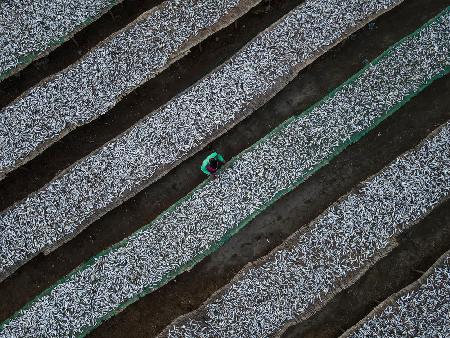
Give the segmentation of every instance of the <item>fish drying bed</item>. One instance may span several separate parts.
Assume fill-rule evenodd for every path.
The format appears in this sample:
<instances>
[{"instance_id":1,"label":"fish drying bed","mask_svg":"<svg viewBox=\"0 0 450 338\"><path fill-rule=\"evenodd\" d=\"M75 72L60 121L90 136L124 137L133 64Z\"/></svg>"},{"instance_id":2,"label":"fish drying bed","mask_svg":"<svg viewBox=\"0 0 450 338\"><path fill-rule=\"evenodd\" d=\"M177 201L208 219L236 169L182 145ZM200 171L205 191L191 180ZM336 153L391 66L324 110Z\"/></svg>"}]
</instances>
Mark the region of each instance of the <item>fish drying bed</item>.
<instances>
[{"instance_id":1,"label":"fish drying bed","mask_svg":"<svg viewBox=\"0 0 450 338\"><path fill-rule=\"evenodd\" d=\"M22 264L40 252L52 250L70 239L98 218L157 179L188 156L202 148L208 142L254 110L273 94L274 87L281 89L281 85L274 82L292 78L294 69L301 67L317 52L322 53L324 47L334 43L370 17L385 10L387 5L384 1L371 2L365 7L360 6L359 1L351 0L345 8L337 0L326 2L335 15L328 17L330 23L337 21L342 23L332 29L325 25L324 32L314 28L318 21L313 18L309 28L305 28L308 19L323 12L324 8L321 1L310 1L297 8L270 29L261 34L224 65L194 86L137 124L128 131L66 170L42 189L0 214L0 229L4 230L0 236L1 280ZM404 101L431 81L435 76L442 75L449 60L445 53L448 43L437 26L438 35L427 43L436 43L445 50L431 50L419 49L412 57L426 53L434 61L410 72L403 70L396 80L397 96L393 96L392 100ZM300 26L305 29L300 36L292 33ZM393 64L401 68L404 64L392 57ZM317 40L313 51L307 51L312 45ZM306 38L306 33L310 33L311 44ZM391 108L391 100L387 100L387 109ZM322 39L318 39L318 32L323 32ZM355 15L349 19L352 10ZM391 1L391 6L399 1ZM418 77L411 82L410 77Z\"/></svg>"},{"instance_id":2,"label":"fish drying bed","mask_svg":"<svg viewBox=\"0 0 450 338\"><path fill-rule=\"evenodd\" d=\"M448 71L448 10L415 33L400 42L323 100L303 114L288 121L252 147L234 159L222 173L220 180L206 182L147 226L112 248L95 257L31 303L7 325L12 328L16 322L26 333L27 328L24 324L30 316L35 320L28 329L38 326L45 330L51 327L59 332L81 332L88 331L102 320L112 315L144 294L152 291L192 265L219 246L258 213L282 195L300 183L349 144L355 141L393 112L432 81ZM77 316L61 323L58 313L70 311L71 307ZM258 163L253 174L245 171L249 163ZM292 170L292 163L303 163L303 167ZM284 158L286 153L292 154L290 159ZM388 78L387 73L397 74ZM210 199L212 195L221 198ZM82 300L89 299L89 305ZM45 323L53 325L39 325Z\"/></svg>"}]
</instances>

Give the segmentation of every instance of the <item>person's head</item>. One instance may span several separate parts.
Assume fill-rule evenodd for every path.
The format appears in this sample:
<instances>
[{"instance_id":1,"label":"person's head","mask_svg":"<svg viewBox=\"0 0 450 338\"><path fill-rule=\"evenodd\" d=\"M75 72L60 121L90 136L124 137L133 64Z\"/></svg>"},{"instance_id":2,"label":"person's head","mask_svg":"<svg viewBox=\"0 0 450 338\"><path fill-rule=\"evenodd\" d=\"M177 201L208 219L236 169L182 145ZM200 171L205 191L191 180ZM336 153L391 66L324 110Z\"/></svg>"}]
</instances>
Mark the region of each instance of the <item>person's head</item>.
<instances>
[{"instance_id":1,"label":"person's head","mask_svg":"<svg viewBox=\"0 0 450 338\"><path fill-rule=\"evenodd\" d=\"M215 158L211 158L209 161L209 165L213 168L217 168L218 166L218 162Z\"/></svg>"}]
</instances>

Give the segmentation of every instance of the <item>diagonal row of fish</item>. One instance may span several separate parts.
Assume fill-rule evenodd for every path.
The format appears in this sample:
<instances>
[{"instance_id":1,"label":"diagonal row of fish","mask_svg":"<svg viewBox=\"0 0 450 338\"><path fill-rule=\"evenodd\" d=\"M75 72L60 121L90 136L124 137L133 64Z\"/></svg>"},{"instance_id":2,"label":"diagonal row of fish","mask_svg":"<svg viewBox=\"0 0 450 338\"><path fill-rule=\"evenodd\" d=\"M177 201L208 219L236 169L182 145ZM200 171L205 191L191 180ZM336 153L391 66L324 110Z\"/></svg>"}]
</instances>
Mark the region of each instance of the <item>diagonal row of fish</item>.
<instances>
[{"instance_id":1,"label":"diagonal row of fish","mask_svg":"<svg viewBox=\"0 0 450 338\"><path fill-rule=\"evenodd\" d=\"M450 11L446 10L424 26L392 47L321 101L303 113L288 120L251 147L230 161L220 175L220 179L206 181L151 222L127 238L89 260L36 298L0 327L0 337L36 334L40 336L62 336L84 334L141 297L155 290L195 264L219 247L259 213L283 195L296 187L350 144L359 139L436 79L450 71L449 37ZM361 241L372 240L373 246L359 256L346 257L356 266L367 263L363 259L389 245L389 239L422 217L448 195L450 188L449 169L450 161L448 124L417 149L399 159L392 165L335 206L321 218L308 234L307 245L316 243L322 249L338 242L360 235ZM338 273L347 273L347 264L329 264L314 267L314 274L321 277L325 284L321 284L316 280L308 285L314 288L326 287L327 268L337 269ZM336 252L328 253L333 260L346 250L359 249L351 244L347 245L336 244ZM379 226L378 232L369 227L360 231L356 228L363 216L373 221L373 227ZM280 307L278 315L271 314L269 320L282 321L287 312ZM3 240L2 244L14 250L12 244ZM9 251L3 251L1 258L8 257ZM346 226L356 232L343 232ZM244 316L234 324L246 322ZM383 210L391 210L388 215L381 214ZM11 237L17 244L19 236ZM334 224L340 219L345 223ZM2 233L9 233L7 226ZM250 164L253 170L247 170Z\"/></svg>"},{"instance_id":2,"label":"diagonal row of fish","mask_svg":"<svg viewBox=\"0 0 450 338\"><path fill-rule=\"evenodd\" d=\"M75 33L88 25L123 0L54 0L50 1L42 0L24 0L20 1L0 1L0 81L1 81L23 68L33 61L45 55L75 35Z\"/></svg>"},{"instance_id":3,"label":"diagonal row of fish","mask_svg":"<svg viewBox=\"0 0 450 338\"><path fill-rule=\"evenodd\" d=\"M159 337L264 337L281 335L287 327L306 319L323 306L336 294L353 283L379 259L389 253L395 246L395 238L424 217L434 208L450 197L450 123L446 123L443 127L434 132L416 148L400 156L380 172L359 185L351 192L339 200L305 228L298 231L268 255L241 271L232 282L219 291L197 310L180 318L163 332Z\"/></svg>"},{"instance_id":4,"label":"diagonal row of fish","mask_svg":"<svg viewBox=\"0 0 450 338\"><path fill-rule=\"evenodd\" d=\"M450 337L450 251L448 251L417 281L387 299L377 307L367 316L344 334L340 338L386 337Z\"/></svg>"},{"instance_id":5,"label":"diagonal row of fish","mask_svg":"<svg viewBox=\"0 0 450 338\"><path fill-rule=\"evenodd\" d=\"M0 112L0 177L31 159L72 130L97 118L108 111L127 94L162 71L187 53L191 47L244 14L262 0L191 0L183 1L169 0L145 13L122 30L112 35L74 64L32 88ZM27 20L35 20L34 16L27 16Z\"/></svg>"},{"instance_id":6,"label":"diagonal row of fish","mask_svg":"<svg viewBox=\"0 0 450 338\"><path fill-rule=\"evenodd\" d=\"M104 146L68 168L44 187L0 214L0 281L25 262L42 251L50 251L72 238L94 221L159 178L187 157L192 155L267 101L297 74L299 70L362 25L400 2L399 0L348 0L343 3L339 0L313 0L305 2L268 29L260 34L233 57L196 84ZM432 49L430 56L440 52Z\"/></svg>"}]
</instances>

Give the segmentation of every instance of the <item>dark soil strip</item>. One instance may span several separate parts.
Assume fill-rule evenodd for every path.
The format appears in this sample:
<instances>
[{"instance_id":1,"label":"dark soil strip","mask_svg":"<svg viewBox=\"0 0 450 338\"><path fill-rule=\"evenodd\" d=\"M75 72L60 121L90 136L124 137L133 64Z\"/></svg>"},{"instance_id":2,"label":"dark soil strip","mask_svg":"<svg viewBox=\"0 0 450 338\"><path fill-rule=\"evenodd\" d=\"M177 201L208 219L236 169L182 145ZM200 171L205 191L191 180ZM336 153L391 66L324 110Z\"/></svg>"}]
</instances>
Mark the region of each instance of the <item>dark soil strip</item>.
<instances>
[{"instance_id":1,"label":"dark soil strip","mask_svg":"<svg viewBox=\"0 0 450 338\"><path fill-rule=\"evenodd\" d=\"M76 61L101 41L116 31L121 29L134 20L141 14L164 1L165 0L124 0L123 2L115 6L108 12L103 15L97 20L85 27L75 34L73 38L67 41L52 51L47 55L36 60L14 75L0 82L0 109L12 101L27 89L35 85L50 75L60 71Z\"/></svg>"},{"instance_id":2,"label":"dark soil strip","mask_svg":"<svg viewBox=\"0 0 450 338\"><path fill-rule=\"evenodd\" d=\"M362 278L349 288L339 294L324 308L309 319L298 325L290 328L282 337L287 338L302 337L306 338L331 337L338 337L347 329L354 325L387 298L416 281L443 254L450 248L450 201L442 205L419 224L408 231L399 238L399 246L395 248L393 252L370 268Z\"/></svg>"},{"instance_id":3,"label":"dark soil strip","mask_svg":"<svg viewBox=\"0 0 450 338\"><path fill-rule=\"evenodd\" d=\"M4 209L15 202L25 197L30 193L37 190L54 177L57 173L88 154L127 129L139 120L166 102L178 93L186 89L229 58L255 36L303 1L297 0L286 1L278 0L269 5L264 2L253 9L234 24L215 34L195 48L188 56L177 62L160 74L129 94L111 110L91 123L75 130L31 161L9 174L0 184L0 210Z\"/></svg>"},{"instance_id":4,"label":"dark soil strip","mask_svg":"<svg viewBox=\"0 0 450 338\"><path fill-rule=\"evenodd\" d=\"M331 163L297 189L286 196L259 216L217 252L199 264L190 272L184 274L161 289L147 296L98 328L92 335L106 337L145 337L154 336L178 316L195 309L216 290L224 285L248 262L256 259L267 253L300 227L321 213L328 206L362 180L380 170L398 155L415 145L430 132L449 118L450 97L442 94L450 91L450 78L446 77L437 81L358 143L350 147ZM436 0L431 7L426 0L410 0L383 16L301 72L298 77L271 101L225 135L213 142L212 146L229 158L252 144L274 127L290 116L305 109L360 69L366 60L371 60L392 44L433 17L446 7L447 1ZM190 191L204 179L198 167L207 151L202 151L182 164L162 179L106 215L70 242L47 256L40 255L24 266L0 285L0 321L4 320L29 300L81 263L101 250L120 240L151 220L170 205Z\"/></svg>"}]
</instances>

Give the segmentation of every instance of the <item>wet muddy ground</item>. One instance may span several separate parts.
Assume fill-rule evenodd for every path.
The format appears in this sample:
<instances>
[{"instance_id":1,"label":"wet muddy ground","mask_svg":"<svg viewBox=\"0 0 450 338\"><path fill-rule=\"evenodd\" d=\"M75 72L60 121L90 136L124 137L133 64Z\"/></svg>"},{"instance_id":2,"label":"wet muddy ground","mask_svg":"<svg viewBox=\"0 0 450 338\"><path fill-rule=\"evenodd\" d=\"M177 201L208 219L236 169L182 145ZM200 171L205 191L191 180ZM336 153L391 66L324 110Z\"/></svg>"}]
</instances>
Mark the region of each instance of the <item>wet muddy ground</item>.
<instances>
[{"instance_id":1,"label":"wet muddy ground","mask_svg":"<svg viewBox=\"0 0 450 338\"><path fill-rule=\"evenodd\" d=\"M91 335L99 337L153 337L178 316L195 309L215 291L227 283L245 264L266 254L295 231L306 225L337 199L358 183L381 169L400 154L414 146L436 127L450 118L450 80L448 76L435 82L356 144L347 149L328 165L265 211L215 253L159 290L143 298L97 328ZM24 166L9 175L0 185L0 209L4 209L46 183L58 172L106 142L195 82L229 57L254 36L302 1L265 1L232 25L209 38L187 56L158 76L133 92L103 117L71 133ZM448 0L406 0L403 4L384 15L349 38L301 72L282 92L248 118L211 144L211 148L218 150L229 158L245 149L287 118L301 112L324 96L399 39L415 30L450 4ZM4 320L28 301L88 258L135 231L191 190L204 179L198 167L208 150L204 150L187 160L163 178L103 217L71 241L47 256L40 255L26 264L0 285L0 321ZM415 280L443 253L450 248L450 205L448 201L399 239L399 246L387 257L378 262L356 283L304 323L288 330L284 337L335 337L354 324L385 298ZM77 47L69 41L50 54L46 71L40 72L36 65L29 66L17 76L0 85L0 96L11 99L40 79L58 69L53 63L59 59L63 68L76 59ZM99 35L89 40L97 31L89 27L78 34L88 41L99 41L104 33L116 30L120 24L110 16L97 21ZM123 15L125 22L158 1L127 0L123 6L132 14L121 14L120 5L113 10L114 16ZM142 7L132 8L131 2Z\"/></svg>"}]
</instances>

